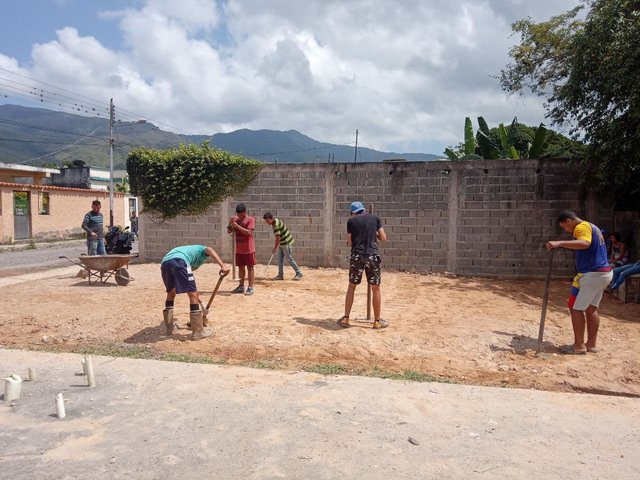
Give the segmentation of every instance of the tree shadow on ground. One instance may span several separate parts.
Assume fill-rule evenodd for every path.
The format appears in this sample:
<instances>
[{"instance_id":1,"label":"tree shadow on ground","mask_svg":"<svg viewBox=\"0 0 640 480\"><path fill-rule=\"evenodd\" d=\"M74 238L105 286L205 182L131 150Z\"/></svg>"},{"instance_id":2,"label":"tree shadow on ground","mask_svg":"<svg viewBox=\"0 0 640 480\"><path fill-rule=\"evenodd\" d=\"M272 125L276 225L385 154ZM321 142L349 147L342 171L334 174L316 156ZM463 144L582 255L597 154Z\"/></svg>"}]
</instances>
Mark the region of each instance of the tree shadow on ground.
<instances>
[{"instance_id":1,"label":"tree shadow on ground","mask_svg":"<svg viewBox=\"0 0 640 480\"><path fill-rule=\"evenodd\" d=\"M484 292L492 292L497 295L508 298L516 302L541 311L544 292L545 279L515 280L504 280L482 277L452 277L454 282L441 283L427 278L419 283L426 288L446 290L452 296L456 294L463 296L471 291ZM625 304L609 295L605 294L600 305L600 314L615 322L634 323L640 323L640 304ZM547 307L550 312L569 315L567 303L571 281L568 277L567 279L552 279L549 288L549 298Z\"/></svg>"}]
</instances>

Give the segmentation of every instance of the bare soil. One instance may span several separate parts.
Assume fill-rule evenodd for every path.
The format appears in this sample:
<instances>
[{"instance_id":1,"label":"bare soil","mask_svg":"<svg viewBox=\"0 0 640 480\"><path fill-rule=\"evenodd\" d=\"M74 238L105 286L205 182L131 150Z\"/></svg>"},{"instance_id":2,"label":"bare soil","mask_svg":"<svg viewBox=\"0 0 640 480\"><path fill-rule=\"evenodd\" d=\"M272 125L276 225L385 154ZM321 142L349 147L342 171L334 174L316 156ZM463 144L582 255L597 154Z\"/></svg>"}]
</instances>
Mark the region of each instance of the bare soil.
<instances>
[{"instance_id":1,"label":"bare soil","mask_svg":"<svg viewBox=\"0 0 640 480\"><path fill-rule=\"evenodd\" d=\"M277 274L274 266L257 265L255 294L251 297L229 293L237 285L228 275L214 300L209 318L214 335L206 340L189 342L190 331L183 327L169 338L161 325L165 294L157 264L130 265L130 274L136 279L124 288L112 280L92 286L62 269L56 276L2 285L1 344L6 347L71 350L90 345L144 346L157 352L205 356L230 363L264 364L293 369L319 364L344 366L349 372L376 369L392 372L419 372L463 383L634 396L640 395L640 304L624 304L607 294L601 303L600 353L584 355L559 355L558 347L573 340L566 302L570 280L552 280L542 356L536 354L544 281L507 281L383 271L383 317L391 323L387 329L374 331L366 317L366 284L358 287L352 314L352 328L342 329L335 322L342 314L347 281L346 269L304 269L303 281L292 282L293 272L288 268L285 281L267 280ZM207 264L195 273L205 304L217 279L217 266ZM176 316L183 326L188 320L188 299L182 294L176 300Z\"/></svg>"}]
</instances>

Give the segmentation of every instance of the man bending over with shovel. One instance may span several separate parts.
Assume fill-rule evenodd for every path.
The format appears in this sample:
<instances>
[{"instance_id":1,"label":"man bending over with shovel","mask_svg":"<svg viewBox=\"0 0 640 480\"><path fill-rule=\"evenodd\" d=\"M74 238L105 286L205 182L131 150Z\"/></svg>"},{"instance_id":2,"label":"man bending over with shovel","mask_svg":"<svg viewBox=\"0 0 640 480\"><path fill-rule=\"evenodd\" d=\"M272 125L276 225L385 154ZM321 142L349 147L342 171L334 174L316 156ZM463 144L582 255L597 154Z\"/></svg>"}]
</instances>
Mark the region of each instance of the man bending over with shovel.
<instances>
[{"instance_id":1,"label":"man bending over with shovel","mask_svg":"<svg viewBox=\"0 0 640 480\"><path fill-rule=\"evenodd\" d=\"M568 354L585 354L589 352L595 353L599 351L596 345L599 326L599 318L598 307L603 295L604 290L611 281L613 276L612 269L609 265L604 238L600 229L596 226L579 218L573 211L563 211L558 218L558 224L567 233L573 236L574 240L548 241L546 245L547 250L562 248L576 251L575 259L576 267L578 272L573 281L568 305L574 334L574 343L560 348L561 353ZM586 323L587 339L586 344L584 337Z\"/></svg>"},{"instance_id":2,"label":"man bending over with shovel","mask_svg":"<svg viewBox=\"0 0 640 480\"><path fill-rule=\"evenodd\" d=\"M167 253L162 260L161 269L162 277L167 293L163 315L167 335L172 335L175 325L173 315L174 300L177 294L187 293L190 305L190 323L192 330L191 340L197 340L212 336L212 331L203 327L203 314L200 308L200 300L193 272L206 262L209 257L213 258L220 267L222 276L228 274L230 270L221 259L213 248L200 245L188 245L174 248Z\"/></svg>"}]
</instances>

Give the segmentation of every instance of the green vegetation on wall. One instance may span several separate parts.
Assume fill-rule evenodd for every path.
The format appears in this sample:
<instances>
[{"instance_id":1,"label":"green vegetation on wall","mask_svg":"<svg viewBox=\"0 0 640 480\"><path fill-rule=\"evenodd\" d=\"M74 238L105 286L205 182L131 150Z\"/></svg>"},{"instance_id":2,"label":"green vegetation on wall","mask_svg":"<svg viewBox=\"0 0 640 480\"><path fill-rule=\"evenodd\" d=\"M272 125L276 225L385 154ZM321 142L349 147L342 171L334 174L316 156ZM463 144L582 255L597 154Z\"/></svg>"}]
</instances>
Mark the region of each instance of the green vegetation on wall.
<instances>
[{"instance_id":1,"label":"green vegetation on wall","mask_svg":"<svg viewBox=\"0 0 640 480\"><path fill-rule=\"evenodd\" d=\"M144 148L137 148L131 151L126 161L131 193L142 198L145 212L162 221L181 215L200 215L205 213L210 206L223 200L229 196L237 195L245 189L259 172L263 164L258 161L213 148L205 144L199 146L195 145L181 146L164 150Z\"/></svg>"}]
</instances>

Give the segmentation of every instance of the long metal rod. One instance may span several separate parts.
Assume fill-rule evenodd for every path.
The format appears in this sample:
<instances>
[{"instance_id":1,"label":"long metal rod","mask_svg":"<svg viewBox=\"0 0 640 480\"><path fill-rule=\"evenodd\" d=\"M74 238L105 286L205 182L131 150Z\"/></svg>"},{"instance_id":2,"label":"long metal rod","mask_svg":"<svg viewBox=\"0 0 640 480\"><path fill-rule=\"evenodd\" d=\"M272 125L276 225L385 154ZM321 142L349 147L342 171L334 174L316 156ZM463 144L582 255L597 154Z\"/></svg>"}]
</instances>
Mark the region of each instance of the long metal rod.
<instances>
[{"instance_id":1,"label":"long metal rod","mask_svg":"<svg viewBox=\"0 0 640 480\"><path fill-rule=\"evenodd\" d=\"M546 315L549 293L550 278L551 278L554 250L551 250L549 255L547 275L546 274L545 285L540 322L538 338L537 345L537 352L538 354L541 350L543 338Z\"/></svg>"},{"instance_id":2,"label":"long metal rod","mask_svg":"<svg viewBox=\"0 0 640 480\"><path fill-rule=\"evenodd\" d=\"M114 139L113 135L114 119L114 110L113 99L111 99L110 102L109 112L110 116L109 127L110 125L110 147L109 151L110 161L110 174L109 197L109 207L110 213L109 222L109 226L111 229L114 225L114 212L113 208L114 200L114 192L113 169L113 149Z\"/></svg>"}]
</instances>

